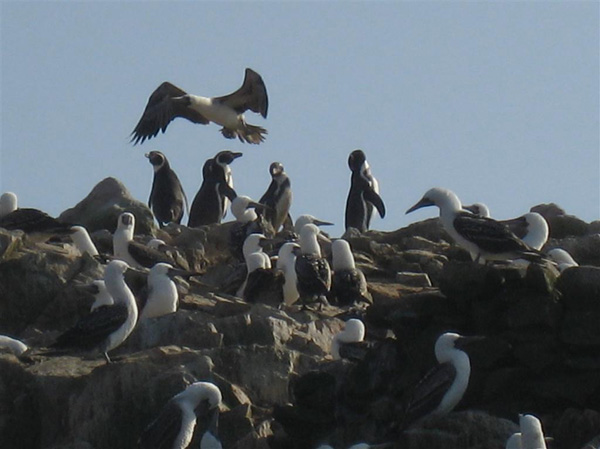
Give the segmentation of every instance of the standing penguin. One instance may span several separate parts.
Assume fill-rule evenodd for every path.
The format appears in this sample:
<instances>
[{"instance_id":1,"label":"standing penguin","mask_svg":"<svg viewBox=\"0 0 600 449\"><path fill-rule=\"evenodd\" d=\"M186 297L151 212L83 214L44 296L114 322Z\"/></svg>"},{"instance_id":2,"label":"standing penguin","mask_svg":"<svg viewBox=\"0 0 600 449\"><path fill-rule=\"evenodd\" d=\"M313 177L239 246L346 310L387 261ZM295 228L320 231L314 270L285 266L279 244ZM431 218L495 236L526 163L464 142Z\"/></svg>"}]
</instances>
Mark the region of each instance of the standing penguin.
<instances>
[{"instance_id":1,"label":"standing penguin","mask_svg":"<svg viewBox=\"0 0 600 449\"><path fill-rule=\"evenodd\" d=\"M193 201L189 216L188 227L196 227L216 223L220 223L226 212L228 204L228 200L233 200L237 195L233 188L233 182L231 170L229 166L233 160L242 156L242 153L226 150L220 152L213 158L206 161L203 168L203 182Z\"/></svg>"},{"instance_id":2,"label":"standing penguin","mask_svg":"<svg viewBox=\"0 0 600 449\"><path fill-rule=\"evenodd\" d=\"M269 207L264 214L267 220L273 226L275 234L277 233L287 217L290 209L292 198L291 183L289 178L285 172L283 165L279 162L273 162L270 166L269 170L272 180L266 192L258 202Z\"/></svg>"},{"instance_id":3,"label":"standing penguin","mask_svg":"<svg viewBox=\"0 0 600 449\"><path fill-rule=\"evenodd\" d=\"M377 209L381 218L385 217L385 207L381 198L378 193L379 189L377 180L372 175L365 155L362 150L355 150L350 155L348 161L349 168L352 172L351 179L351 185L346 204L345 219L345 229L352 227L364 232L369 229L370 221L373 214L373 206Z\"/></svg>"},{"instance_id":4,"label":"standing penguin","mask_svg":"<svg viewBox=\"0 0 600 449\"><path fill-rule=\"evenodd\" d=\"M148 204L161 228L171 222L180 224L184 211L184 202L187 207L187 199L180 182L175 172L171 169L168 161L164 154L158 151L152 151L145 154L154 169L154 176Z\"/></svg>"}]
</instances>

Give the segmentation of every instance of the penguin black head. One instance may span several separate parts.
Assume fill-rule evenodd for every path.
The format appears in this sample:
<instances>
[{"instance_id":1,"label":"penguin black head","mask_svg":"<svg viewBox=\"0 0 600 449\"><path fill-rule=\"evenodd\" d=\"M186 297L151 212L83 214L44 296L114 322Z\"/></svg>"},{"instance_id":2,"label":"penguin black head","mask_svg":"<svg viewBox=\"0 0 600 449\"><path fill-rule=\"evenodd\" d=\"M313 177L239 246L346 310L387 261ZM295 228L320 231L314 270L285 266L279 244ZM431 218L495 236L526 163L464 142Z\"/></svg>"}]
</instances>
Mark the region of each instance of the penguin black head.
<instances>
[{"instance_id":1,"label":"penguin black head","mask_svg":"<svg viewBox=\"0 0 600 449\"><path fill-rule=\"evenodd\" d=\"M362 166L366 160L366 155L362 150L358 149L353 151L350 155L348 159L348 165L351 171L355 171L360 170Z\"/></svg>"},{"instance_id":2,"label":"penguin black head","mask_svg":"<svg viewBox=\"0 0 600 449\"><path fill-rule=\"evenodd\" d=\"M274 178L280 175L284 172L284 168L282 164L279 162L273 162L270 166L269 171L272 177Z\"/></svg>"},{"instance_id":3,"label":"penguin black head","mask_svg":"<svg viewBox=\"0 0 600 449\"><path fill-rule=\"evenodd\" d=\"M233 152L229 150L225 150L220 152L216 155L214 159L218 164L223 165L227 165L231 163L237 158L241 157L244 154L240 152Z\"/></svg>"},{"instance_id":4,"label":"penguin black head","mask_svg":"<svg viewBox=\"0 0 600 449\"><path fill-rule=\"evenodd\" d=\"M153 151L149 152L144 155L149 159L149 161L153 166L155 170L157 170L168 164L167 160L163 153L159 151Z\"/></svg>"}]
</instances>

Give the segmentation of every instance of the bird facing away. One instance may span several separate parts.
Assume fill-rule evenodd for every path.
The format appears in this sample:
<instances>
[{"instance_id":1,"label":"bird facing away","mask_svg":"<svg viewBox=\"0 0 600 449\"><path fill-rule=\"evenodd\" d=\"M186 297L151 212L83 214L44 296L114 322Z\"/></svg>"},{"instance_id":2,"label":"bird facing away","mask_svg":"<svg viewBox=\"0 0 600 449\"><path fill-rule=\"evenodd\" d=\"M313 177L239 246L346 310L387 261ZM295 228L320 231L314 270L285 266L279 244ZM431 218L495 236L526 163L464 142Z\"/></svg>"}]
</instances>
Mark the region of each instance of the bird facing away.
<instances>
[{"instance_id":1,"label":"bird facing away","mask_svg":"<svg viewBox=\"0 0 600 449\"><path fill-rule=\"evenodd\" d=\"M1 218L14 211L18 208L18 199L16 194L12 192L4 192L0 197L0 218Z\"/></svg>"},{"instance_id":2,"label":"bird facing away","mask_svg":"<svg viewBox=\"0 0 600 449\"><path fill-rule=\"evenodd\" d=\"M270 165L269 170L272 180L267 190L258 202L265 205L269 208L263 213L267 220L272 226L276 234L285 221L288 216L291 205L292 199L291 183L287 174L285 173L283 165L279 162L274 162Z\"/></svg>"},{"instance_id":3,"label":"bird facing away","mask_svg":"<svg viewBox=\"0 0 600 449\"><path fill-rule=\"evenodd\" d=\"M347 200L345 214L345 230L351 227L357 229L361 232L368 231L374 208L376 208L381 218L385 217L385 207L383 201L379 195L379 186L377 181L372 175L365 154L360 150L355 150L349 155L348 164L352 173L351 178L351 184Z\"/></svg>"},{"instance_id":4,"label":"bird facing away","mask_svg":"<svg viewBox=\"0 0 600 449\"><path fill-rule=\"evenodd\" d=\"M419 421L426 416L437 415L444 415L453 410L462 398L468 386L471 370L469 356L461 348L477 337L463 337L458 334L449 332L441 335L435 343L435 354L438 364L427 373L412 390L408 400L405 404L405 410L404 425L406 426Z\"/></svg>"},{"instance_id":5,"label":"bird facing away","mask_svg":"<svg viewBox=\"0 0 600 449\"><path fill-rule=\"evenodd\" d=\"M519 415L519 423L521 432L515 433L506 441L506 449L546 449L546 439L543 432L541 424L538 418L533 415Z\"/></svg>"},{"instance_id":6,"label":"bird facing away","mask_svg":"<svg viewBox=\"0 0 600 449\"><path fill-rule=\"evenodd\" d=\"M138 449L184 449L188 447L192 440L198 419L209 420L212 426L211 433L216 437L216 425L222 396L218 387L210 382L194 382L183 391L172 397L163 408L159 415L144 431L138 441Z\"/></svg>"},{"instance_id":7,"label":"bird facing away","mask_svg":"<svg viewBox=\"0 0 600 449\"><path fill-rule=\"evenodd\" d=\"M457 196L449 190L435 187L427 191L423 198L408 210L407 214L423 207L438 205L440 212L440 220L447 233L453 238L456 243L471 253L476 262L482 257L486 260L510 260L522 258L528 258L532 260L541 260L539 253L521 240L505 225L493 219L476 215L463 210L461 203Z\"/></svg>"},{"instance_id":8,"label":"bird facing away","mask_svg":"<svg viewBox=\"0 0 600 449\"><path fill-rule=\"evenodd\" d=\"M6 349L13 353L16 356L21 356L24 352L28 350L28 346L21 341L4 335L0 335L0 353L4 349Z\"/></svg>"},{"instance_id":9,"label":"bird facing away","mask_svg":"<svg viewBox=\"0 0 600 449\"><path fill-rule=\"evenodd\" d=\"M341 345L349 343L355 343L364 341L365 331L365 327L362 321L358 319L350 319L345 324L344 330L333 337L330 351L335 361L341 359L339 350Z\"/></svg>"},{"instance_id":10,"label":"bird facing away","mask_svg":"<svg viewBox=\"0 0 600 449\"><path fill-rule=\"evenodd\" d=\"M561 272L570 267L580 266L567 251L561 248L554 248L549 250L547 254L557 265L560 272Z\"/></svg>"},{"instance_id":11,"label":"bird facing away","mask_svg":"<svg viewBox=\"0 0 600 449\"><path fill-rule=\"evenodd\" d=\"M237 195L233 187L233 179L230 164L236 159L242 156L242 153L225 150L220 152L213 158L207 160L203 167L203 182L192 203L189 216L188 227L197 227L211 224L220 223L226 214L229 200L233 201Z\"/></svg>"},{"instance_id":12,"label":"bird facing away","mask_svg":"<svg viewBox=\"0 0 600 449\"><path fill-rule=\"evenodd\" d=\"M371 298L368 292L366 279L362 271L356 268L354 258L349 243L343 239L338 239L333 241L332 246L332 261L333 271L330 298L334 300L341 305L350 305L362 301L367 302L371 302Z\"/></svg>"},{"instance_id":13,"label":"bird facing away","mask_svg":"<svg viewBox=\"0 0 600 449\"><path fill-rule=\"evenodd\" d=\"M145 154L154 170L153 181L147 207L151 208L158 223L161 228L170 222L180 224L187 204L187 199L179 179L175 172L171 169L168 161L164 154L158 151L152 151Z\"/></svg>"},{"instance_id":14,"label":"bird facing away","mask_svg":"<svg viewBox=\"0 0 600 449\"><path fill-rule=\"evenodd\" d=\"M277 266L277 270L282 271L284 275L284 282L282 287L284 304L288 305L288 306L296 302L299 298L299 294L297 286L297 277L295 269L296 256L295 252L301 248L297 243L291 242L286 242L281 247L278 253Z\"/></svg>"},{"instance_id":15,"label":"bird facing away","mask_svg":"<svg viewBox=\"0 0 600 449\"><path fill-rule=\"evenodd\" d=\"M9 230L20 230L26 233L71 233L71 225L63 223L52 217L40 210L31 208L18 208L18 202L17 195L12 192L6 192L0 196L0 227Z\"/></svg>"},{"instance_id":16,"label":"bird facing away","mask_svg":"<svg viewBox=\"0 0 600 449\"><path fill-rule=\"evenodd\" d=\"M140 320L149 318L153 318L175 312L177 310L179 298L177 288L174 281L168 276L175 273L174 268L170 265L166 263L158 263L151 268L147 278L148 290L148 297L140 316Z\"/></svg>"},{"instance_id":17,"label":"bird facing away","mask_svg":"<svg viewBox=\"0 0 600 449\"><path fill-rule=\"evenodd\" d=\"M119 260L111 260L105 270L105 282L107 291L113 299L114 304L101 306L78 321L76 325L58 337L52 347L58 349L73 349L103 353L107 362L111 362L108 352L120 345L129 335L137 322L138 311L134 295L125 282L124 274L128 267L126 262Z\"/></svg>"},{"instance_id":18,"label":"bird facing away","mask_svg":"<svg viewBox=\"0 0 600 449\"><path fill-rule=\"evenodd\" d=\"M251 69L247 68L242 86L231 94L219 97L206 97L190 94L168 82L163 82L151 95L142 116L132 133L131 141L134 145L156 136L159 131L165 132L170 122L177 117L181 117L198 124L206 124L213 122L222 126L221 133L228 139L238 138L242 142L258 144L264 141L267 130L259 126L247 124L243 113L248 110L261 114L263 118L267 118L268 108L268 99L266 87L261 76Z\"/></svg>"},{"instance_id":19,"label":"bird facing away","mask_svg":"<svg viewBox=\"0 0 600 449\"><path fill-rule=\"evenodd\" d=\"M92 256L99 256L98 250L91 239L89 234L85 227L81 226L72 226L71 228L72 232L71 237L75 245L82 255L86 253Z\"/></svg>"},{"instance_id":20,"label":"bird facing away","mask_svg":"<svg viewBox=\"0 0 600 449\"><path fill-rule=\"evenodd\" d=\"M321 250L317 238L320 233L319 229L315 224L307 223L302 229L300 233L300 254L296 256L295 268L297 279L297 286L301 301L305 304L319 301L326 302L325 297L331 286L331 270L329 264L326 259L321 256Z\"/></svg>"}]
</instances>

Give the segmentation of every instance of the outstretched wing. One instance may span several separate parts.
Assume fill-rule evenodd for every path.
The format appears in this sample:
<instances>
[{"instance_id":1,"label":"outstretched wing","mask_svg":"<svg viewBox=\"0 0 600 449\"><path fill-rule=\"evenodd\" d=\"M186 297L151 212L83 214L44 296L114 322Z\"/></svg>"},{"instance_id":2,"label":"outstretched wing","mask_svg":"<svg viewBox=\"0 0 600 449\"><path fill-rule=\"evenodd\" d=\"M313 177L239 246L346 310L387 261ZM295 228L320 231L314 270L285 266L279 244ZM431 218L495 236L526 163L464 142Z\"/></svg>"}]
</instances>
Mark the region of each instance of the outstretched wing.
<instances>
[{"instance_id":1,"label":"outstretched wing","mask_svg":"<svg viewBox=\"0 0 600 449\"><path fill-rule=\"evenodd\" d=\"M188 107L190 102L186 92L179 88L168 82L163 82L152 94L149 99L141 118L132 133L131 142L135 144L142 143L146 140L156 136L159 131L165 132L168 125L175 117L183 117L195 123L208 124L209 120L196 111Z\"/></svg>"},{"instance_id":2,"label":"outstretched wing","mask_svg":"<svg viewBox=\"0 0 600 449\"><path fill-rule=\"evenodd\" d=\"M231 94L214 98L213 100L227 105L231 107L239 113L242 113L249 109L254 112L259 113L265 118L267 117L268 107L268 97L265 84L261 76L250 68L246 68L244 81L241 87Z\"/></svg>"}]
</instances>

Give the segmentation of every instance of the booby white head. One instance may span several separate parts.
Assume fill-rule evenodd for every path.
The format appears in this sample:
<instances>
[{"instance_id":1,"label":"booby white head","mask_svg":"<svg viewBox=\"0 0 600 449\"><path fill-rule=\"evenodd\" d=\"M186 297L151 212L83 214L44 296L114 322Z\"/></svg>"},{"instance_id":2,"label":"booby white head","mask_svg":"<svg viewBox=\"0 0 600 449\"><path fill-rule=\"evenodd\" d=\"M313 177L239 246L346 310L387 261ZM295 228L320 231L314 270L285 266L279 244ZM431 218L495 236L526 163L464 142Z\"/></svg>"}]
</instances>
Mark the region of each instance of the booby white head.
<instances>
[{"instance_id":1,"label":"booby white head","mask_svg":"<svg viewBox=\"0 0 600 449\"><path fill-rule=\"evenodd\" d=\"M178 292L175 282L169 277L169 273L173 270L172 266L166 263L158 263L151 268L147 280L149 289L149 293L147 301L140 316L140 319L152 318L168 314L173 313L177 310L178 302Z\"/></svg>"},{"instance_id":2,"label":"booby white head","mask_svg":"<svg viewBox=\"0 0 600 449\"><path fill-rule=\"evenodd\" d=\"M334 360L339 360L341 357L339 353L339 349L341 344L360 342L364 340L365 332L365 327L363 322L359 319L350 319L345 324L344 330L333 337L330 350Z\"/></svg>"},{"instance_id":3,"label":"booby white head","mask_svg":"<svg viewBox=\"0 0 600 449\"><path fill-rule=\"evenodd\" d=\"M17 195L12 192L4 192L0 197L0 218L14 211L18 208L18 204Z\"/></svg>"},{"instance_id":4,"label":"booby white head","mask_svg":"<svg viewBox=\"0 0 600 449\"><path fill-rule=\"evenodd\" d=\"M334 224L332 223L320 220L311 215L306 214L304 215L300 215L296 220L294 224L294 231L298 234L300 234L301 230L305 225L310 223L314 224L318 226L329 226Z\"/></svg>"},{"instance_id":5,"label":"booby white head","mask_svg":"<svg viewBox=\"0 0 600 449\"><path fill-rule=\"evenodd\" d=\"M157 250L162 246L167 244L166 243L164 240L163 240L155 238L153 238L147 242L147 246L152 249Z\"/></svg>"},{"instance_id":6,"label":"booby white head","mask_svg":"<svg viewBox=\"0 0 600 449\"><path fill-rule=\"evenodd\" d=\"M320 232L319 228L313 223L309 223L304 225L300 231L300 235L299 242L302 254L312 254L321 257L321 250L317 238Z\"/></svg>"},{"instance_id":7,"label":"booby white head","mask_svg":"<svg viewBox=\"0 0 600 449\"><path fill-rule=\"evenodd\" d=\"M531 247L539 251L547 241L549 234L549 228L547 222L541 214L534 212L524 214L523 216L514 219L501 221L501 223L506 224L513 233Z\"/></svg>"},{"instance_id":8,"label":"booby white head","mask_svg":"<svg viewBox=\"0 0 600 449\"><path fill-rule=\"evenodd\" d=\"M354 258L353 254L351 250L350 245L346 240L342 239L338 239L333 241L332 246L332 265L334 271L341 270L352 270L356 269Z\"/></svg>"},{"instance_id":9,"label":"booby white head","mask_svg":"<svg viewBox=\"0 0 600 449\"><path fill-rule=\"evenodd\" d=\"M510 436L508 440L506 442L505 449L523 449L522 442L522 436L521 432L517 432Z\"/></svg>"},{"instance_id":10,"label":"booby white head","mask_svg":"<svg viewBox=\"0 0 600 449\"><path fill-rule=\"evenodd\" d=\"M113 305L114 301L111 295L109 294L104 280L94 280L91 285L94 291L94 296L95 300L91 307L90 311L93 311L98 308L102 306L109 305Z\"/></svg>"},{"instance_id":11,"label":"booby white head","mask_svg":"<svg viewBox=\"0 0 600 449\"><path fill-rule=\"evenodd\" d=\"M463 206L463 209L468 211L476 215L478 215L484 217L491 217L490 208L489 210L488 206L483 203L474 203L474 204Z\"/></svg>"},{"instance_id":12,"label":"booby white head","mask_svg":"<svg viewBox=\"0 0 600 449\"><path fill-rule=\"evenodd\" d=\"M254 208L263 208L263 205L252 200L250 197L241 195L236 197L231 203L231 211L234 216L238 222L245 223L255 221L258 217L257 213L255 212Z\"/></svg>"},{"instance_id":13,"label":"booby white head","mask_svg":"<svg viewBox=\"0 0 600 449\"><path fill-rule=\"evenodd\" d=\"M71 234L71 238L82 255L87 253L91 256L96 256L99 254L97 249L90 237L88 232L85 227L81 226L74 226L70 229L74 232Z\"/></svg>"},{"instance_id":14,"label":"booby white head","mask_svg":"<svg viewBox=\"0 0 600 449\"><path fill-rule=\"evenodd\" d=\"M527 413L526 415L520 415L521 444L523 449L546 449L546 445L540 420L536 417Z\"/></svg>"},{"instance_id":15,"label":"booby white head","mask_svg":"<svg viewBox=\"0 0 600 449\"><path fill-rule=\"evenodd\" d=\"M176 449L184 449L188 447L192 440L198 416L218 414L219 406L222 400L222 396L218 387L210 382L195 382L169 400L156 420L149 425L141 436L138 442L140 447L154 447L156 443L155 439L166 443L165 447ZM173 422L180 422L179 430L175 436L171 435ZM166 442L164 438L172 438Z\"/></svg>"},{"instance_id":16,"label":"booby white head","mask_svg":"<svg viewBox=\"0 0 600 449\"><path fill-rule=\"evenodd\" d=\"M562 271L569 267L580 266L567 251L561 248L554 248L549 250L547 254L558 266L559 271L563 272Z\"/></svg>"},{"instance_id":17,"label":"booby white head","mask_svg":"<svg viewBox=\"0 0 600 449\"><path fill-rule=\"evenodd\" d=\"M28 350L28 346L19 340L6 336L0 334L0 349L5 348L11 351L15 356L21 356L24 352Z\"/></svg>"},{"instance_id":18,"label":"booby white head","mask_svg":"<svg viewBox=\"0 0 600 449\"><path fill-rule=\"evenodd\" d=\"M129 248L129 243L133 240L135 225L135 216L129 212L124 212L119 216L117 228L113 236L113 245L114 257L127 262L130 266L138 268L142 266L130 255Z\"/></svg>"},{"instance_id":19,"label":"booby white head","mask_svg":"<svg viewBox=\"0 0 600 449\"><path fill-rule=\"evenodd\" d=\"M287 242L282 245L279 251L276 268L284 273L283 295L285 304L290 305L296 302L299 297L297 286L297 277L295 267L296 256L295 251L299 250L299 244L292 242Z\"/></svg>"},{"instance_id":20,"label":"booby white head","mask_svg":"<svg viewBox=\"0 0 600 449\"><path fill-rule=\"evenodd\" d=\"M249 235L244 241L242 250L245 261L249 255L256 252L263 252L262 246L259 244L267 240L264 234L255 233Z\"/></svg>"}]
</instances>

